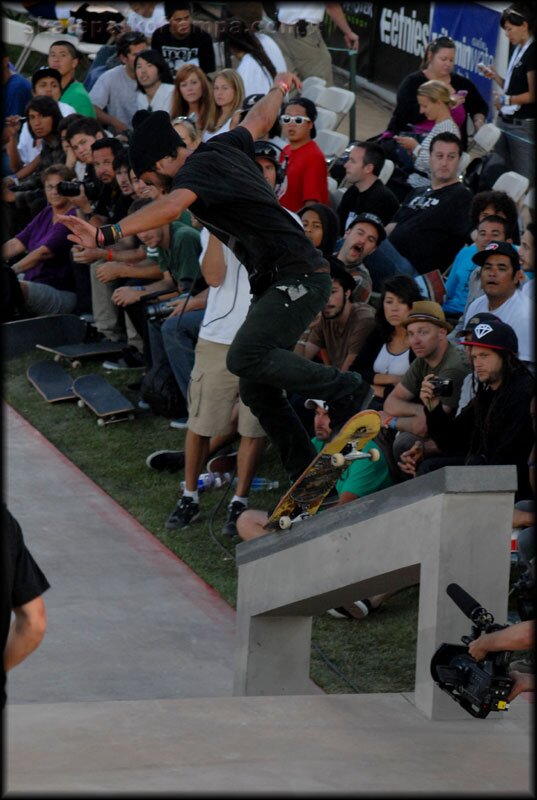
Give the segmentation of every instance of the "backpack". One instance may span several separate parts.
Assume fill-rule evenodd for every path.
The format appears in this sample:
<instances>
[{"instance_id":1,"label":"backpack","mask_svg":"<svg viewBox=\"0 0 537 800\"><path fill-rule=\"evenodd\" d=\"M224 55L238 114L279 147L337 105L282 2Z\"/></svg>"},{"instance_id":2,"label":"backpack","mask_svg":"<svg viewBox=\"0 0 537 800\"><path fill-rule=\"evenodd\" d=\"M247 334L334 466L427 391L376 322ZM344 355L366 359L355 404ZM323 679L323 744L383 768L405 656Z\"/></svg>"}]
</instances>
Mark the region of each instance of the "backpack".
<instances>
[{"instance_id":1,"label":"backpack","mask_svg":"<svg viewBox=\"0 0 537 800\"><path fill-rule=\"evenodd\" d=\"M178 386L172 371L168 363L164 362L151 368L142 379L140 389L142 399L148 403L155 414L170 418L180 418L188 416L186 402Z\"/></svg>"}]
</instances>

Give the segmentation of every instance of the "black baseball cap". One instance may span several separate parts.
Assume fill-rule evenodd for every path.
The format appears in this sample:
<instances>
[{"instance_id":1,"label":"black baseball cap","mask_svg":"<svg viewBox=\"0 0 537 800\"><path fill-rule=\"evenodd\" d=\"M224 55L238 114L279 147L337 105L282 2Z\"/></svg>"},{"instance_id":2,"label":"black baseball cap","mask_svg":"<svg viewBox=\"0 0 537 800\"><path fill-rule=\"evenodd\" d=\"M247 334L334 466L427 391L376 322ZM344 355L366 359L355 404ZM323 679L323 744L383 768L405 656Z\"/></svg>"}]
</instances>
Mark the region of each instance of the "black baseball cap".
<instances>
[{"instance_id":1,"label":"black baseball cap","mask_svg":"<svg viewBox=\"0 0 537 800\"><path fill-rule=\"evenodd\" d=\"M479 312L471 317L466 324L463 329L458 332L459 339L466 337L472 333L476 325L487 322L499 320L497 316L489 312Z\"/></svg>"},{"instance_id":2,"label":"black baseball cap","mask_svg":"<svg viewBox=\"0 0 537 800\"><path fill-rule=\"evenodd\" d=\"M483 250L477 253L472 257L472 261L481 267L485 262L490 254L496 254L508 256L510 258L512 265L516 270L520 269L520 260L517 250L510 244L506 242L490 241Z\"/></svg>"},{"instance_id":3,"label":"black baseball cap","mask_svg":"<svg viewBox=\"0 0 537 800\"><path fill-rule=\"evenodd\" d=\"M368 212L363 212L355 217L347 228L347 231L360 222L366 222L371 224L376 227L378 234L378 240L377 245L381 243L386 238L386 234L384 226L380 218L375 214Z\"/></svg>"},{"instance_id":4,"label":"black baseball cap","mask_svg":"<svg viewBox=\"0 0 537 800\"><path fill-rule=\"evenodd\" d=\"M477 324L469 335L469 339L459 342L467 346L475 346L499 350L505 350L511 352L515 357L518 353L518 341L516 333L511 326L497 319Z\"/></svg>"},{"instance_id":5,"label":"black baseball cap","mask_svg":"<svg viewBox=\"0 0 537 800\"><path fill-rule=\"evenodd\" d=\"M254 143L255 158L263 157L270 160L278 166L280 165L280 159L281 149L271 142L264 140L256 140Z\"/></svg>"},{"instance_id":6,"label":"black baseball cap","mask_svg":"<svg viewBox=\"0 0 537 800\"><path fill-rule=\"evenodd\" d=\"M31 79L32 85L32 89L35 90L36 83L43 78L51 77L57 80L61 88L61 75L59 71L53 68L47 66L43 66L36 70L33 74Z\"/></svg>"}]
</instances>

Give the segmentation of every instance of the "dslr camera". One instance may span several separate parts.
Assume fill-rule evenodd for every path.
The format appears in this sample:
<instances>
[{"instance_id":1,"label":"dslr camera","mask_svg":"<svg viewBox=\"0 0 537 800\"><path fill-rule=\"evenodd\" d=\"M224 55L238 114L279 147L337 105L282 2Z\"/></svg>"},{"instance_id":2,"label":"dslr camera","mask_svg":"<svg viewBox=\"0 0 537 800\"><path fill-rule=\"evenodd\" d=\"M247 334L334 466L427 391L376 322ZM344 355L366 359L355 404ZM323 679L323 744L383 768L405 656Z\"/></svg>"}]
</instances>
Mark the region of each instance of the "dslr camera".
<instances>
[{"instance_id":1,"label":"dslr camera","mask_svg":"<svg viewBox=\"0 0 537 800\"><path fill-rule=\"evenodd\" d=\"M453 392L453 381L450 379L445 379L435 377L428 380L433 386L433 393L435 397L451 397Z\"/></svg>"},{"instance_id":2,"label":"dslr camera","mask_svg":"<svg viewBox=\"0 0 537 800\"><path fill-rule=\"evenodd\" d=\"M433 656L430 667L433 680L471 715L478 718L486 718L491 711L500 711L509 709L508 697L514 682L509 675L510 650L487 654L483 662L476 662L468 652L467 645L482 634L504 629L509 626L494 624L494 617L463 589L453 582L446 589L448 595L473 624L471 635L460 637L465 646L443 643Z\"/></svg>"},{"instance_id":3,"label":"dslr camera","mask_svg":"<svg viewBox=\"0 0 537 800\"><path fill-rule=\"evenodd\" d=\"M145 311L146 317L150 320L162 319L168 316L175 307L176 303L175 301L161 301L161 302L146 304L145 307Z\"/></svg>"},{"instance_id":4,"label":"dslr camera","mask_svg":"<svg viewBox=\"0 0 537 800\"><path fill-rule=\"evenodd\" d=\"M86 196L90 201L97 200L100 193L100 187L99 183L95 181L85 180L82 181L77 180L73 181L62 181L57 184L57 193L65 197L76 197L80 195L82 185L84 188Z\"/></svg>"}]
</instances>

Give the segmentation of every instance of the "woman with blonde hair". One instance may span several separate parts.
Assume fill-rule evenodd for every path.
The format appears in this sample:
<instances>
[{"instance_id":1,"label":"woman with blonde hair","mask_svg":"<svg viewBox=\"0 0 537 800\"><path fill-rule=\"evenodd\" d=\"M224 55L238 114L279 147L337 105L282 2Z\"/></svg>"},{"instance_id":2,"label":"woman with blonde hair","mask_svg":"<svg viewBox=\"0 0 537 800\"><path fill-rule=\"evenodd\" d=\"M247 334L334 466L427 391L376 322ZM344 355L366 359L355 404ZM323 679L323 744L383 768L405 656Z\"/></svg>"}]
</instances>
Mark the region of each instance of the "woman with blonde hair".
<instances>
[{"instance_id":1,"label":"woman with blonde hair","mask_svg":"<svg viewBox=\"0 0 537 800\"><path fill-rule=\"evenodd\" d=\"M216 73L213 80L213 92L215 107L215 116L209 123L204 137L204 141L219 133L223 133L229 130L233 114L242 107L244 99L244 84L238 72L233 69L226 68Z\"/></svg>"},{"instance_id":2,"label":"woman with blonde hair","mask_svg":"<svg viewBox=\"0 0 537 800\"><path fill-rule=\"evenodd\" d=\"M414 170L407 178L408 185L414 188L429 185L431 176L429 162L430 144L434 137L440 133L451 132L460 139L461 135L459 127L451 116L451 110L458 102L444 82L437 80L430 80L418 87L417 98L420 112L425 118L433 123L433 127L420 144L415 138L408 136L396 136L395 140L414 158Z\"/></svg>"},{"instance_id":3,"label":"woman with blonde hair","mask_svg":"<svg viewBox=\"0 0 537 800\"><path fill-rule=\"evenodd\" d=\"M212 87L205 73L198 67L192 64L186 64L177 71L175 78L175 89L170 116L173 118L182 115L190 117L195 123L200 132L204 132L210 120L214 118L215 108Z\"/></svg>"}]
</instances>

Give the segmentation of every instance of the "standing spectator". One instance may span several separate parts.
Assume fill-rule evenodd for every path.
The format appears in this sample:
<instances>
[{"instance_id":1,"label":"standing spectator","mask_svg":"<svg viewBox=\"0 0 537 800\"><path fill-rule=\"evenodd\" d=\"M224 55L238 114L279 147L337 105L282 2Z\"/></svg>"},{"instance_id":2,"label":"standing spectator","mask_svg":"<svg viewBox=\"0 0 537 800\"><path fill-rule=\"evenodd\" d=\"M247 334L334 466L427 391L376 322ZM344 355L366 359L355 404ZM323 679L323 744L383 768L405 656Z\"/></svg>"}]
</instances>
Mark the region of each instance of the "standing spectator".
<instances>
[{"instance_id":1,"label":"standing spectator","mask_svg":"<svg viewBox=\"0 0 537 800\"><path fill-rule=\"evenodd\" d=\"M58 70L61 75L61 83L62 91L61 100L74 108L76 112L91 117L96 117L96 113L89 95L82 83L76 80L76 72L80 59L78 52L71 42L63 40L58 40L51 45L48 55L48 66Z\"/></svg>"},{"instance_id":2,"label":"standing spectator","mask_svg":"<svg viewBox=\"0 0 537 800\"><path fill-rule=\"evenodd\" d=\"M151 39L151 48L161 52L168 64L173 77L184 64L192 64L197 66L206 74L214 72L215 68L215 58L212 39L208 33L193 25L191 7L191 2L164 2L165 15L169 23L157 28Z\"/></svg>"},{"instance_id":3,"label":"standing spectator","mask_svg":"<svg viewBox=\"0 0 537 800\"><path fill-rule=\"evenodd\" d=\"M314 140L316 135L315 122L317 111L313 102L307 98L297 97L284 105L280 119L283 136L290 142L285 147L282 154L282 161L287 160L287 190L279 200L286 209L296 212L304 206L313 203L329 203L326 161L322 152Z\"/></svg>"},{"instance_id":4,"label":"standing spectator","mask_svg":"<svg viewBox=\"0 0 537 800\"><path fill-rule=\"evenodd\" d=\"M166 17L164 9L164 4L160 2L129 2L130 10L127 15L126 23L129 30L142 32L148 41L149 41L156 30L166 24Z\"/></svg>"},{"instance_id":5,"label":"standing spectator","mask_svg":"<svg viewBox=\"0 0 537 800\"><path fill-rule=\"evenodd\" d=\"M452 110L452 115L460 130L463 149L467 148L467 118L470 117L476 129L483 125L489 110L488 106L471 80L453 71L456 54L456 46L453 40L445 36L440 36L427 46L423 61L418 71L409 74L402 82L397 93L396 107L386 129L394 134L410 132L418 134L427 134L433 126L433 121L427 121L418 106L417 89L421 84L431 80L439 80L446 84L451 96L458 96L457 104Z\"/></svg>"},{"instance_id":6,"label":"standing spectator","mask_svg":"<svg viewBox=\"0 0 537 800\"><path fill-rule=\"evenodd\" d=\"M340 3L285 3L277 3L277 12L278 22L276 38L287 62L287 68L302 80L310 76L317 76L323 78L328 86L332 84L332 65L330 53L322 37L321 26L326 11L333 21L342 32L348 49L358 50L359 36L350 28Z\"/></svg>"},{"instance_id":7,"label":"standing spectator","mask_svg":"<svg viewBox=\"0 0 537 800\"><path fill-rule=\"evenodd\" d=\"M151 111L163 110L171 113L174 86L173 79L166 62L159 51L147 49L137 54L134 63L134 70L137 87L137 108Z\"/></svg>"},{"instance_id":8,"label":"standing spectator","mask_svg":"<svg viewBox=\"0 0 537 800\"><path fill-rule=\"evenodd\" d=\"M102 126L111 128L114 133L119 133L131 128L132 118L138 107L137 85L134 68L135 60L138 54L147 49L147 43L143 34L139 32L128 32L121 35L117 41L117 51L122 64L101 74L90 91L90 97L94 107L97 119Z\"/></svg>"},{"instance_id":9,"label":"standing spectator","mask_svg":"<svg viewBox=\"0 0 537 800\"><path fill-rule=\"evenodd\" d=\"M214 119L209 121L204 139L206 140L219 133L223 133L229 130L233 114L242 107L244 100L244 84L238 72L232 69L225 69L216 73L213 80L213 92L215 107Z\"/></svg>"},{"instance_id":10,"label":"standing spectator","mask_svg":"<svg viewBox=\"0 0 537 800\"><path fill-rule=\"evenodd\" d=\"M189 117L195 124L200 134L204 133L210 120L214 118L215 110L214 100L212 87L205 73L198 67L192 64L186 64L177 71L174 82L175 86L171 114L172 118L183 115Z\"/></svg>"},{"instance_id":11,"label":"standing spectator","mask_svg":"<svg viewBox=\"0 0 537 800\"><path fill-rule=\"evenodd\" d=\"M58 221L58 214L75 214L75 208L70 198L58 194L58 183L74 179L74 172L69 168L60 164L51 166L43 172L42 179L47 204L24 229L2 245L2 258L11 260L18 256L22 256L11 268L19 277L20 285L27 309L33 315L73 313L77 300L69 257L71 245L67 238L65 226Z\"/></svg>"},{"instance_id":12,"label":"standing spectator","mask_svg":"<svg viewBox=\"0 0 537 800\"><path fill-rule=\"evenodd\" d=\"M264 49L260 41L246 26L241 20L234 18L226 21L220 39L228 45L232 54L239 62L237 71L243 82L246 96L257 93L266 94L272 86L277 70L271 59Z\"/></svg>"},{"instance_id":13,"label":"standing spectator","mask_svg":"<svg viewBox=\"0 0 537 800\"><path fill-rule=\"evenodd\" d=\"M2 555L3 573L2 588L1 633L2 662L1 673L1 705L3 710L6 702L6 673L26 659L42 643L46 630L46 610L42 595L50 586L45 576L26 547L20 526L8 510L2 503Z\"/></svg>"},{"instance_id":14,"label":"standing spectator","mask_svg":"<svg viewBox=\"0 0 537 800\"><path fill-rule=\"evenodd\" d=\"M381 146L373 142L364 142L358 141L353 143L344 166L345 172L345 182L349 187L344 193L337 210L340 223L340 233L343 235L350 224L357 216L365 212L375 214L386 225L392 218L399 207L399 201L390 189L386 187L378 177L385 163L385 156Z\"/></svg>"},{"instance_id":15,"label":"standing spectator","mask_svg":"<svg viewBox=\"0 0 537 800\"><path fill-rule=\"evenodd\" d=\"M526 278L521 288L523 293L528 295L533 300L535 300L534 281L535 238L534 236L535 224L531 221L526 227L521 240L519 252L520 265L525 274Z\"/></svg>"},{"instance_id":16,"label":"standing spectator","mask_svg":"<svg viewBox=\"0 0 537 800\"><path fill-rule=\"evenodd\" d=\"M515 3L503 11L500 20L500 24L511 46L514 46L509 62L505 78L501 77L492 65L483 70L485 77L493 79L502 89L502 94L495 94L494 103L499 112L496 123L503 133L494 150L505 160L508 170L513 170L533 180L533 168L535 133L535 59L534 26L534 10L524 4Z\"/></svg>"}]
</instances>

